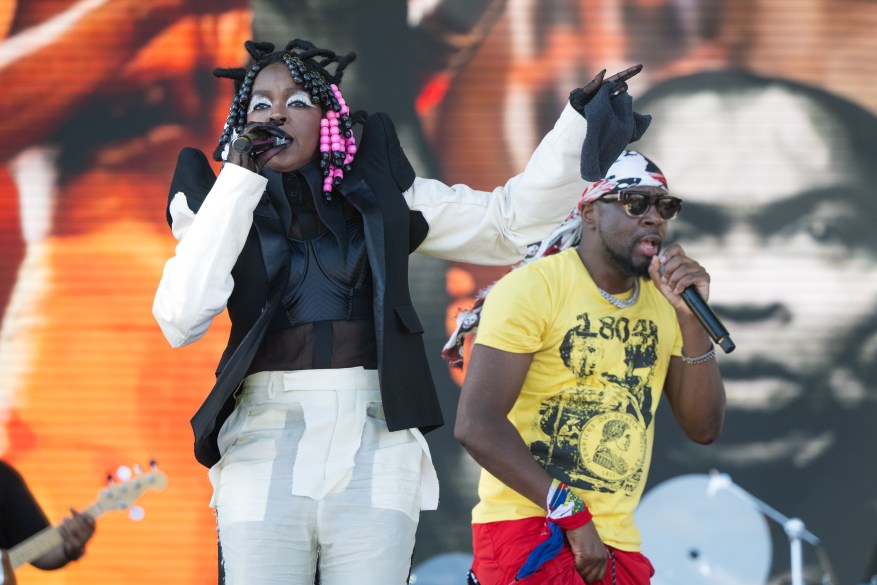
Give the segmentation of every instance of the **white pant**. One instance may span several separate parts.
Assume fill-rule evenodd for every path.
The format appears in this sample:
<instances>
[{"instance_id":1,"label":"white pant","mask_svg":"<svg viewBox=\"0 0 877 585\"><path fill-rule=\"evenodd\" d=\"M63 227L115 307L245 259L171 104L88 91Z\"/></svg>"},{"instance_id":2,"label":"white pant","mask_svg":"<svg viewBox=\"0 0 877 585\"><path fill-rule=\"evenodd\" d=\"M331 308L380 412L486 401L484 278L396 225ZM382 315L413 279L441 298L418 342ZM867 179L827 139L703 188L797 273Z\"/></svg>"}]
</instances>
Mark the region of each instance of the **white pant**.
<instances>
[{"instance_id":1,"label":"white pant","mask_svg":"<svg viewBox=\"0 0 877 585\"><path fill-rule=\"evenodd\" d=\"M227 585L254 584L313 585L318 551L322 585L390 585L406 583L420 510L437 507L438 483L425 440L417 429L389 433L383 415L376 371L359 368L260 373L248 376L236 396L237 406L218 434L222 459L208 472L215 491L211 504L216 510Z\"/></svg>"}]
</instances>

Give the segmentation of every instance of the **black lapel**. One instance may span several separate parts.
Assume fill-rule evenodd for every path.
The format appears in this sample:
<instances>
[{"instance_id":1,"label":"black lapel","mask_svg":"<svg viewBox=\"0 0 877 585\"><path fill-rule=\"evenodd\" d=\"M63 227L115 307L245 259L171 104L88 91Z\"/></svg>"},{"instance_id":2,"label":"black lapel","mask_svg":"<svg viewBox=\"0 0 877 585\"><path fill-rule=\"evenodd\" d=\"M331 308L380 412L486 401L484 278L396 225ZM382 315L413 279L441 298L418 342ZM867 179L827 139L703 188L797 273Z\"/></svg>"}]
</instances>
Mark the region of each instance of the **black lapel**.
<instances>
[{"instance_id":1,"label":"black lapel","mask_svg":"<svg viewBox=\"0 0 877 585\"><path fill-rule=\"evenodd\" d=\"M263 175L268 179L266 194L255 209L253 219L259 238L263 261L269 282L280 272L280 267L289 262L289 248L287 240L287 235L291 219L291 210L284 191L282 174L265 168Z\"/></svg>"},{"instance_id":2,"label":"black lapel","mask_svg":"<svg viewBox=\"0 0 877 585\"><path fill-rule=\"evenodd\" d=\"M291 210L285 192L283 184L283 174L266 168L262 174L268 179L267 192L270 203L286 230L288 230L291 220Z\"/></svg>"},{"instance_id":3,"label":"black lapel","mask_svg":"<svg viewBox=\"0 0 877 585\"><path fill-rule=\"evenodd\" d=\"M380 368L383 353L385 296L387 283L387 272L385 232L384 218L377 197L364 179L344 181L340 189L340 193L363 217L364 233L369 263L372 272L374 296L374 319L376 334L378 364Z\"/></svg>"},{"instance_id":4,"label":"black lapel","mask_svg":"<svg viewBox=\"0 0 877 585\"><path fill-rule=\"evenodd\" d=\"M326 202L323 196L322 188L323 178L318 162L312 162L301 169L299 173L305 180L311 192L319 218L335 237L340 247L343 257L346 257L348 240L346 224L342 202L336 197L332 202Z\"/></svg>"}]
</instances>

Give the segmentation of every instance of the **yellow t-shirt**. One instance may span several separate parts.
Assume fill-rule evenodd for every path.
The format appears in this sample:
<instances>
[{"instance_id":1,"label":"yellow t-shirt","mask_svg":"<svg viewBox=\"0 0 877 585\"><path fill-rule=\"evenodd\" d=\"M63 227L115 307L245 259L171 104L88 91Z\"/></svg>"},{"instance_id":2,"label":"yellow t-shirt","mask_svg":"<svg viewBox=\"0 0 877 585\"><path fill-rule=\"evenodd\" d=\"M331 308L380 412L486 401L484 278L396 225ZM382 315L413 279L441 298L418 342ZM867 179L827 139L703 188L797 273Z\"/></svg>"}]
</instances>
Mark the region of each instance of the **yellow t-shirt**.
<instances>
[{"instance_id":1,"label":"yellow t-shirt","mask_svg":"<svg viewBox=\"0 0 877 585\"><path fill-rule=\"evenodd\" d=\"M682 340L675 310L650 281L641 280L639 299L629 308L619 309L602 298L574 248L513 270L495 284L485 301L475 343L514 353L534 353L534 358L509 418L524 439L534 457L553 477L569 484L588 506L603 542L621 550L639 551L640 537L634 523L634 510L642 495L650 464L654 430L654 415L661 395L671 355L681 355ZM479 486L480 501L473 510L474 524L546 515L546 511L482 470Z\"/></svg>"}]
</instances>

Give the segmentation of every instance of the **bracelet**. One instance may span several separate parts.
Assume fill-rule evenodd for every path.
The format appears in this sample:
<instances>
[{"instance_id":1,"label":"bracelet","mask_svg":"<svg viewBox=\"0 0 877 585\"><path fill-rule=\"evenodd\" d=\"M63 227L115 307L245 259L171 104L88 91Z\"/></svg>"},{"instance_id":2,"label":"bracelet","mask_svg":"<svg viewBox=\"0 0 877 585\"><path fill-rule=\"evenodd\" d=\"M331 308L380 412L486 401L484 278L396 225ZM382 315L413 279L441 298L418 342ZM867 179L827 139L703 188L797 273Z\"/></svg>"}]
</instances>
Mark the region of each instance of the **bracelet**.
<instances>
[{"instance_id":1,"label":"bracelet","mask_svg":"<svg viewBox=\"0 0 877 585\"><path fill-rule=\"evenodd\" d=\"M574 493L569 486L555 478L550 487L547 498L548 519L564 529L573 529L584 525L591 521L592 516L585 502Z\"/></svg>"},{"instance_id":2,"label":"bracelet","mask_svg":"<svg viewBox=\"0 0 877 585\"><path fill-rule=\"evenodd\" d=\"M564 546L564 531L581 527L591 521L592 517L585 503L565 484L554 478L547 494L547 507L548 513L545 524L542 530L541 540L529 554L526 560L515 575L515 580L521 580L533 574L545 563L556 557Z\"/></svg>"},{"instance_id":3,"label":"bracelet","mask_svg":"<svg viewBox=\"0 0 877 585\"><path fill-rule=\"evenodd\" d=\"M702 355L695 357L688 357L681 353L681 358L683 362L688 365L695 365L699 364L704 363L716 357L716 352L714 346L710 350Z\"/></svg>"}]
</instances>

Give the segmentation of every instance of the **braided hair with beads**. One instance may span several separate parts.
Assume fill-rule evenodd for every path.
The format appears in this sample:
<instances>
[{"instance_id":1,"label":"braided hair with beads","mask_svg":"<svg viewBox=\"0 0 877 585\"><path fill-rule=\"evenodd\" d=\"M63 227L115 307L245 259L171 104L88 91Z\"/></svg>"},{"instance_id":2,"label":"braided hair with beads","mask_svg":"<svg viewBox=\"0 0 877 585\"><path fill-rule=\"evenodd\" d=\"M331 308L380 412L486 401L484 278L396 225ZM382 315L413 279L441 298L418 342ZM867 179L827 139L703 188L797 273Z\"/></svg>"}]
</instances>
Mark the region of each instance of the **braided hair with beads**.
<instances>
[{"instance_id":1,"label":"braided hair with beads","mask_svg":"<svg viewBox=\"0 0 877 585\"><path fill-rule=\"evenodd\" d=\"M323 115L320 124L320 164L323 176L323 194L326 201L331 201L333 189L341 184L345 172L349 171L357 147L352 130L353 122L350 111L338 87L345 69L357 56L353 52L340 56L329 50L318 48L308 41L297 39L291 41L279 52L272 43L247 41L245 47L253 62L246 68L214 69L213 76L235 80L236 90L225 125L213 155L215 161L223 160L223 155L235 134L243 133L247 118L247 111L255 78L262 69L275 63L285 63L294 82L299 85L310 95L312 102L322 107ZM330 73L327 68L334 65L334 72Z\"/></svg>"}]
</instances>

